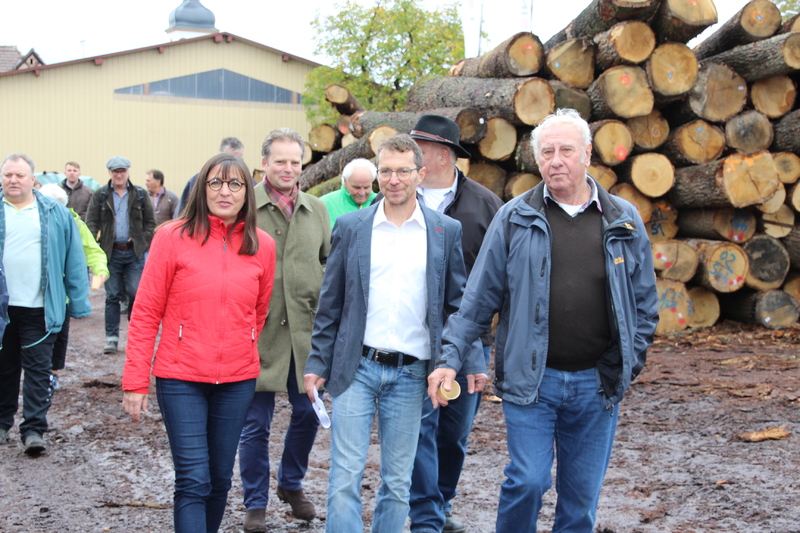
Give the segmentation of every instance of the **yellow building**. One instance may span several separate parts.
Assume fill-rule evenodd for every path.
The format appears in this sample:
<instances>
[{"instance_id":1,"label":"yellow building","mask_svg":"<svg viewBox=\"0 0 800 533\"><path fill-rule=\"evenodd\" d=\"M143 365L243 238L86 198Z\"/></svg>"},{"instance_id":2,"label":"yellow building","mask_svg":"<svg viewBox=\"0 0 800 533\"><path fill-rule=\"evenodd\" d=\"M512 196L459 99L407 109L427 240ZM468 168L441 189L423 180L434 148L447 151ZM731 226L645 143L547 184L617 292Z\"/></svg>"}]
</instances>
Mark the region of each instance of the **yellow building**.
<instances>
[{"instance_id":1,"label":"yellow building","mask_svg":"<svg viewBox=\"0 0 800 533\"><path fill-rule=\"evenodd\" d=\"M83 174L92 176L102 185L109 179L105 161L118 154L132 161L131 178L135 184L144 185L145 173L154 168L165 172L165 186L179 195L185 184L219 148L221 139L230 136L238 137L245 145L244 157L251 170L261 168L261 141L269 131L278 127L290 127L306 137L310 128L301 102L306 76L318 64L224 32L219 32L149 47L62 63L0 73L0 158L11 152L24 152L33 158L37 171L63 172L65 162L74 160L81 165Z\"/></svg>"}]
</instances>

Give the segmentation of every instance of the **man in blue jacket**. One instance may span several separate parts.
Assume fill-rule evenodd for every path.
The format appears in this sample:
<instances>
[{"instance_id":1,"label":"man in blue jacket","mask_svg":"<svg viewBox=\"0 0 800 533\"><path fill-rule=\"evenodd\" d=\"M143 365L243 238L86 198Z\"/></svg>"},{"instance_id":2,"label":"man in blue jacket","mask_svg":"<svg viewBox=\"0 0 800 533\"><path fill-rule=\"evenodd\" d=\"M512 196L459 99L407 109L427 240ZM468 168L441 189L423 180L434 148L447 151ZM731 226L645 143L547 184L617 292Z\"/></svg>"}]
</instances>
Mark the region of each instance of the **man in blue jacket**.
<instances>
[{"instance_id":1,"label":"man in blue jacket","mask_svg":"<svg viewBox=\"0 0 800 533\"><path fill-rule=\"evenodd\" d=\"M428 373L432 371L440 353L443 320L458 309L465 281L460 223L417 203L416 188L425 176L422 151L410 136L401 133L384 141L377 151L377 168L383 200L368 208L341 215L335 226L314 327L311 352L305 368L304 383L309 396L313 401L314 391L324 384L333 398L331 453L326 526L326 533L350 533L363 530L360 493L374 416L377 412L381 449L381 480L371 530L382 533L401 533L408 513L410 487ZM483 355L479 353L465 367L470 379L470 392L482 389L486 379Z\"/></svg>"},{"instance_id":2,"label":"man in blue jacket","mask_svg":"<svg viewBox=\"0 0 800 533\"><path fill-rule=\"evenodd\" d=\"M87 269L80 236L71 213L60 203L34 190L34 162L24 154L12 153L7 156L2 165L2 213L0 217L0 250L8 288L9 299L8 316L10 320L4 333L0 353L0 444L6 441L17 410L21 369L25 369L23 391L23 420L19 428L25 451L28 455L39 455L45 448L43 433L48 429L46 417L50 404L50 381L53 345L67 312L75 319L90 315Z\"/></svg>"},{"instance_id":3,"label":"man in blue jacket","mask_svg":"<svg viewBox=\"0 0 800 533\"><path fill-rule=\"evenodd\" d=\"M501 208L490 225L467 285L460 310L448 320L443 336L443 364L429 376L429 395L435 407L446 403L434 394L441 382L447 390L474 340L488 327L495 311L500 313L495 344L496 392L503 400L510 463L505 470L507 478L502 484L496 524L496 533L534 533L544 493L550 488L554 449L557 456L557 501L553 533L592 533L599 495L612 449L620 399L643 367L657 322L657 295L650 245L645 228L634 206L605 192L586 172L591 156L591 135L588 125L574 110L564 109L546 118L533 132L531 142L544 182Z\"/></svg>"}]
</instances>

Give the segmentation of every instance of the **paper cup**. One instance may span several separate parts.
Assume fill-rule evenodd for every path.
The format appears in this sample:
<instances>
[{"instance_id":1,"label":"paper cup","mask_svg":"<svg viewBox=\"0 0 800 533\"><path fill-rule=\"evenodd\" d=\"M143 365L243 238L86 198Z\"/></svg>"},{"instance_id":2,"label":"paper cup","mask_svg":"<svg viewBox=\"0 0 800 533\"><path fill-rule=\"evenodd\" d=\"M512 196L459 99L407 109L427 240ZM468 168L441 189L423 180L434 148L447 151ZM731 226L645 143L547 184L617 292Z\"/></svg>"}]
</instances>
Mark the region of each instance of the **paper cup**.
<instances>
[{"instance_id":1,"label":"paper cup","mask_svg":"<svg viewBox=\"0 0 800 533\"><path fill-rule=\"evenodd\" d=\"M102 287L103 283L102 277L97 275L93 275L92 278L91 285L91 289L98 290Z\"/></svg>"},{"instance_id":2,"label":"paper cup","mask_svg":"<svg viewBox=\"0 0 800 533\"><path fill-rule=\"evenodd\" d=\"M450 391L446 391L444 388L444 382L441 383L438 389L438 393L439 397L447 401L451 401L456 399L459 397L461 390L459 383L457 381L453 380Z\"/></svg>"}]
</instances>

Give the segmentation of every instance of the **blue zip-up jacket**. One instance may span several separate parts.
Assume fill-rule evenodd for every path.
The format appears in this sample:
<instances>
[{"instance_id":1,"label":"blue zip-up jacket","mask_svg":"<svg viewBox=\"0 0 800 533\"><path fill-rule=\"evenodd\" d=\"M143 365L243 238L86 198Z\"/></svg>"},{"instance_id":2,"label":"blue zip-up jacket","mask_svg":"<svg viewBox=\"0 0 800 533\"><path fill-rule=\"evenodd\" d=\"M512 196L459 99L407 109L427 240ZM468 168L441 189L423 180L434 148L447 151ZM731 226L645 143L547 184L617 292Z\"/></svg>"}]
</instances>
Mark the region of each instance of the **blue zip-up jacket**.
<instances>
[{"instance_id":1,"label":"blue zip-up jacket","mask_svg":"<svg viewBox=\"0 0 800 533\"><path fill-rule=\"evenodd\" d=\"M500 313L495 345L496 392L506 401L521 405L538 401L538 389L544 374L548 350L551 253L551 232L545 215L543 183L502 207L492 221L468 281L459 311L448 320L443 336L443 365L457 370L469 351L470 343L487 328L496 312ZM656 283L649 240L643 223L634 206L623 199L611 195L597 185L602 212L609 312L614 343L599 359L597 368L598 388L607 409L619 402L632 381L643 368L658 320Z\"/></svg>"},{"instance_id":2,"label":"blue zip-up jacket","mask_svg":"<svg viewBox=\"0 0 800 533\"><path fill-rule=\"evenodd\" d=\"M33 190L37 200L42 234L42 277L40 281L45 305L45 324L48 334L60 332L67 310L72 318L80 318L90 315L91 307L88 296L89 289L87 268L79 231L71 214L62 204ZM0 210L0 255L4 252L6 229L4 210ZM0 202L4 202L4 196L0 192Z\"/></svg>"},{"instance_id":3,"label":"blue zip-up jacket","mask_svg":"<svg viewBox=\"0 0 800 533\"><path fill-rule=\"evenodd\" d=\"M2 267L2 263L0 260L0 350L2 347L2 342L7 322L8 324L8 310L9 296L6 283L5 274Z\"/></svg>"}]
</instances>

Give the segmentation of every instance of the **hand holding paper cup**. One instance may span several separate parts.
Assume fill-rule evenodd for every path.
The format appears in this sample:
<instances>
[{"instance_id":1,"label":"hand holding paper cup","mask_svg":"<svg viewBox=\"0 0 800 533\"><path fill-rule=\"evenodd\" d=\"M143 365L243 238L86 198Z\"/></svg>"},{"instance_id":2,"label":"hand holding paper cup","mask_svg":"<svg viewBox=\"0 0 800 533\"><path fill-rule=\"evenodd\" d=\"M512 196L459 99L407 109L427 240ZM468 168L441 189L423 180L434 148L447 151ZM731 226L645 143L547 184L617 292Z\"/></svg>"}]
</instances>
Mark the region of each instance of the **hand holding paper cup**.
<instances>
[{"instance_id":1,"label":"hand holding paper cup","mask_svg":"<svg viewBox=\"0 0 800 533\"><path fill-rule=\"evenodd\" d=\"M91 289L95 290L99 290L102 287L103 283L103 279L101 276L97 275L93 275L92 278L91 285Z\"/></svg>"},{"instance_id":2,"label":"hand holding paper cup","mask_svg":"<svg viewBox=\"0 0 800 533\"><path fill-rule=\"evenodd\" d=\"M451 390L447 392L444 388L444 382L441 383L438 389L438 393L439 397L447 401L451 401L456 399L459 397L461 390L459 383L454 380L451 383Z\"/></svg>"}]
</instances>

